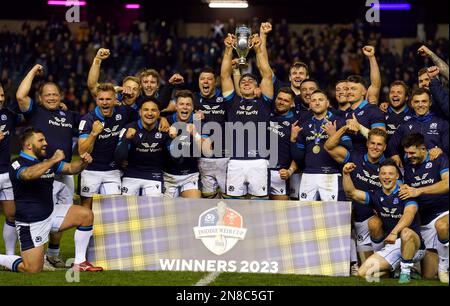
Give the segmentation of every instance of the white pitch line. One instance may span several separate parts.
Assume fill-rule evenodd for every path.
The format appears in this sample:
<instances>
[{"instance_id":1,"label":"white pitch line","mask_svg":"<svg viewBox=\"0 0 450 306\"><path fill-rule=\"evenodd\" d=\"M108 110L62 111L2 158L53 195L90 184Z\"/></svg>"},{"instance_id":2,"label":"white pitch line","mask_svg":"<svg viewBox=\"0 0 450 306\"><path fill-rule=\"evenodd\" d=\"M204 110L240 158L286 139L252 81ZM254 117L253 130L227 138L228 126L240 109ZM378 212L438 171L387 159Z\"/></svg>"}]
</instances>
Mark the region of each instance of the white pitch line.
<instances>
[{"instance_id":1,"label":"white pitch line","mask_svg":"<svg viewBox=\"0 0 450 306\"><path fill-rule=\"evenodd\" d=\"M214 281L221 273L222 272L213 272L208 274L197 282L194 286L206 286L210 283Z\"/></svg>"}]
</instances>

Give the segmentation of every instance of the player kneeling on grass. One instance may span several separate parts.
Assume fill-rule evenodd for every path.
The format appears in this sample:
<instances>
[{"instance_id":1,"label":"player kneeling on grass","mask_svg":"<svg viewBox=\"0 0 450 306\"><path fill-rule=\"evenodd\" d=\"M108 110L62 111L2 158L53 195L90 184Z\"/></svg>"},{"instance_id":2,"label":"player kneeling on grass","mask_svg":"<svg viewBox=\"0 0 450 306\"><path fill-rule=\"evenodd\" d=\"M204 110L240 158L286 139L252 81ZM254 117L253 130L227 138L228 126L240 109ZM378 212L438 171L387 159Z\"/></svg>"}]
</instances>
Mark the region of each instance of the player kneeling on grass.
<instances>
[{"instance_id":1,"label":"player kneeling on grass","mask_svg":"<svg viewBox=\"0 0 450 306\"><path fill-rule=\"evenodd\" d=\"M18 234L21 248L21 257L13 255L0 255L0 264L15 272L24 272L35 273L43 271L44 259L44 246L48 241L50 232L61 232L71 228L77 227L74 237L75 245L75 261L72 269L78 271L86 271L93 272L102 271L102 267L95 267L86 260L86 251L91 236L94 217L92 211L84 207L71 205L62 205L54 206L52 194L52 190L55 174L78 174L92 162L92 157L87 153L82 154L79 161L68 163L63 162L65 156L62 150L56 150L52 157L45 160L47 144L43 131L28 127L21 136L22 150L18 158L11 163L9 175L11 179L16 200L16 230Z\"/></svg>"},{"instance_id":2,"label":"player kneeling on grass","mask_svg":"<svg viewBox=\"0 0 450 306\"><path fill-rule=\"evenodd\" d=\"M374 191L366 192L355 188L351 178L350 174L357 166L352 163L347 163L343 169L343 183L344 189L348 197L354 201L363 204L368 205L373 208L382 221L383 225L383 230L386 235L384 240L385 247L368 258L360 268L358 273L362 277L373 277L384 271L391 269L395 270L400 263L401 269L399 283L408 283L410 280L410 271L413 263L421 260L425 253L425 246L422 238L420 234L420 221L417 213L418 207L418 203L413 199L401 200L399 194L400 187L397 183L399 176L399 171L394 161L389 159L380 164L379 177L382 187Z\"/></svg>"}]
</instances>

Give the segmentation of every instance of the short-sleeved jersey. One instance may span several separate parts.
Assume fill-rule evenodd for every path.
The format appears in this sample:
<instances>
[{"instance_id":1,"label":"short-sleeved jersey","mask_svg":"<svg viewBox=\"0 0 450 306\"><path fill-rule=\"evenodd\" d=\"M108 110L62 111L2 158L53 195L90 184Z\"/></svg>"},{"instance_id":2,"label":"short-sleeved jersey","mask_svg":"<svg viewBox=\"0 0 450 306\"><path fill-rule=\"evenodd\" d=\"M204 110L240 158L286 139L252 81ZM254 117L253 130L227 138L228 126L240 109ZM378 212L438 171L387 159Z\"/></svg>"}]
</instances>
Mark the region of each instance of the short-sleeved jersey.
<instances>
[{"instance_id":1,"label":"short-sleeved jersey","mask_svg":"<svg viewBox=\"0 0 450 306\"><path fill-rule=\"evenodd\" d=\"M23 113L25 119L28 123L31 126L42 131L48 144L47 149L47 158L53 157L54 152L59 149L64 151L66 162L70 162L72 158L73 138L78 136L78 125L80 121L80 115L69 110L68 111L58 110L49 110L37 104L32 100L30 100L30 105L27 111Z\"/></svg>"},{"instance_id":2,"label":"short-sleeved jersey","mask_svg":"<svg viewBox=\"0 0 450 306\"><path fill-rule=\"evenodd\" d=\"M170 139L169 135L158 131L158 124L150 131L144 128L141 119L126 126L121 132L118 146L125 141L128 146L128 164L124 172L124 177L136 178L150 180L162 180L162 174L163 166L167 161L169 153L167 147L170 143ZM135 136L130 140L126 139L126 132L128 128L132 128L136 130Z\"/></svg>"},{"instance_id":3,"label":"short-sleeved jersey","mask_svg":"<svg viewBox=\"0 0 450 306\"><path fill-rule=\"evenodd\" d=\"M408 106L406 106L404 110L402 112L398 113L394 112L394 111L391 106L389 106L386 115L385 113L386 131L389 137L393 136L398 127L403 123L404 123L411 119L411 118L413 114Z\"/></svg>"},{"instance_id":4,"label":"short-sleeved jersey","mask_svg":"<svg viewBox=\"0 0 450 306\"><path fill-rule=\"evenodd\" d=\"M199 172L198 163L200 152L197 152L194 146L194 141L193 136L184 132L180 130L178 132L178 137L174 139L170 142L168 150L173 157L166 160L164 167L164 171L170 174L175 175L186 175L195 173ZM182 126L192 122L192 115L188 123L178 121L177 116L177 112L172 115L166 118L171 126L175 123L180 124L180 128L184 129L186 132L186 128ZM180 157L174 154L174 149L182 153L182 156Z\"/></svg>"},{"instance_id":5,"label":"short-sleeved jersey","mask_svg":"<svg viewBox=\"0 0 450 306\"><path fill-rule=\"evenodd\" d=\"M372 191L381 188L381 184L379 180L379 168L381 164L385 159L383 155L377 163L371 163L368 158L368 154L362 154L358 152L349 152L346 157L344 164L350 162L354 163L356 166L355 170L351 172L351 177L355 188L360 190L367 191ZM370 207L361 205L353 201L353 219L357 222L362 222L368 219L374 215L373 211Z\"/></svg>"},{"instance_id":6,"label":"short-sleeved jersey","mask_svg":"<svg viewBox=\"0 0 450 306\"><path fill-rule=\"evenodd\" d=\"M4 137L0 142L0 173L5 173L9 171L10 161L11 158L10 153L10 143L11 135L13 135L16 126L18 122L18 115L3 107L0 111L0 131L3 133Z\"/></svg>"},{"instance_id":7,"label":"short-sleeved jersey","mask_svg":"<svg viewBox=\"0 0 450 306\"><path fill-rule=\"evenodd\" d=\"M419 205L415 199L401 200L399 196L399 186L397 185L392 193L388 195L380 188L373 191L367 191L365 204L373 208L381 219L383 224L383 232L387 235L394 229L403 215L405 208L410 205ZM420 222L419 215L417 212L409 228L417 233L420 238Z\"/></svg>"},{"instance_id":8,"label":"short-sleeved jersey","mask_svg":"<svg viewBox=\"0 0 450 306\"><path fill-rule=\"evenodd\" d=\"M53 185L55 174L60 174L64 166L64 161L60 162L48 170L39 178L35 180L25 181L20 178L20 173L29 167L39 164L41 161L21 151L19 157L13 161L10 166L9 173L10 179L12 183L16 207L15 217L16 221L26 222L27 223L43 221L49 217L53 211L54 204L53 201Z\"/></svg>"},{"instance_id":9,"label":"short-sleeved jersey","mask_svg":"<svg viewBox=\"0 0 450 306\"><path fill-rule=\"evenodd\" d=\"M262 98L247 99L237 96L234 92L223 99L228 103L227 121L235 126L232 130L227 128L225 132L228 139L232 139L233 146L231 150L231 158L244 160L255 159L268 158L268 156L261 157L261 149L268 149L268 132L267 128L269 124L272 105L272 100L262 94ZM266 146L260 142L261 138L266 140ZM251 128L251 134L245 131L246 127Z\"/></svg>"},{"instance_id":10,"label":"short-sleeved jersey","mask_svg":"<svg viewBox=\"0 0 450 306\"><path fill-rule=\"evenodd\" d=\"M333 174L340 173L340 165L328 154L324 148L324 144L329 137L322 127L326 123L325 119L318 120L313 116L301 125L302 129L297 139L296 145L298 150L305 150L305 166L304 173L317 174ZM345 123L342 118L337 117L328 111L327 116L328 120L332 122L336 121L337 129L341 128ZM341 143L350 142L350 137L344 134L341 138ZM313 149L316 145L316 138L318 138L318 143L320 150L317 154L313 152Z\"/></svg>"},{"instance_id":11,"label":"short-sleeved jersey","mask_svg":"<svg viewBox=\"0 0 450 306\"><path fill-rule=\"evenodd\" d=\"M366 100L365 100L354 110L350 108L346 114L345 120L352 119L354 114L359 123L370 130L371 129L379 127L386 127L385 123L385 119L383 114L376 105L371 104ZM351 136L353 146L353 150L359 152L364 153L368 151L366 145L367 139L360 133Z\"/></svg>"},{"instance_id":12,"label":"short-sleeved jersey","mask_svg":"<svg viewBox=\"0 0 450 306\"><path fill-rule=\"evenodd\" d=\"M83 116L80 122L79 129L80 138L87 138L92 130L93 123L98 120L103 124L104 128L95 141L91 155L94 161L85 169L93 171L108 171L117 169L117 166L114 161L114 152L117 145L120 133L124 126L136 119L136 113L130 106L119 106L114 108L113 116L105 118L101 113L101 112L98 106L92 111Z\"/></svg>"},{"instance_id":13,"label":"short-sleeved jersey","mask_svg":"<svg viewBox=\"0 0 450 306\"><path fill-rule=\"evenodd\" d=\"M276 153L278 157L275 169L285 169L289 168L292 160L290 136L291 136L291 126L296 120L292 111L291 111L284 115L280 115L272 114L270 121L270 125L268 129L270 133L275 133L278 138L278 145Z\"/></svg>"},{"instance_id":14,"label":"short-sleeved jersey","mask_svg":"<svg viewBox=\"0 0 450 306\"><path fill-rule=\"evenodd\" d=\"M204 113L204 118L201 122L201 128L202 132L205 136L209 136L215 132L211 131L208 131L208 126L210 126L212 122L219 124L221 128L221 137L222 135L221 144L221 154L212 156L207 158L221 158L227 155L226 151L225 142L225 123L227 119L227 108L228 106L224 99L220 90L216 89L214 96L210 98L205 97L198 93L194 94L194 111L200 111ZM212 145L214 146L214 142Z\"/></svg>"},{"instance_id":15,"label":"short-sleeved jersey","mask_svg":"<svg viewBox=\"0 0 450 306\"><path fill-rule=\"evenodd\" d=\"M424 116L417 116L414 114L410 120L401 124L397 129L393 136L390 138L387 149L387 153L389 156L398 155L403 158L404 151L401 145L402 139L408 135L415 133L419 133L423 135L425 139L425 144L427 149L431 149L435 147L441 148L444 152L448 153L449 149L449 123L431 113Z\"/></svg>"},{"instance_id":16,"label":"short-sleeved jersey","mask_svg":"<svg viewBox=\"0 0 450 306\"><path fill-rule=\"evenodd\" d=\"M444 155L440 155L436 160L431 161L428 154L427 155L425 161L420 164L415 166L409 163L406 164L404 174L404 179L406 184L412 187L417 188L428 186L435 184L442 180L441 175L449 172L449 165L448 158ZM426 225L442 213L449 210L449 196L447 192L446 194L434 195L422 195L417 198L419 205L419 211L422 223Z\"/></svg>"}]
</instances>

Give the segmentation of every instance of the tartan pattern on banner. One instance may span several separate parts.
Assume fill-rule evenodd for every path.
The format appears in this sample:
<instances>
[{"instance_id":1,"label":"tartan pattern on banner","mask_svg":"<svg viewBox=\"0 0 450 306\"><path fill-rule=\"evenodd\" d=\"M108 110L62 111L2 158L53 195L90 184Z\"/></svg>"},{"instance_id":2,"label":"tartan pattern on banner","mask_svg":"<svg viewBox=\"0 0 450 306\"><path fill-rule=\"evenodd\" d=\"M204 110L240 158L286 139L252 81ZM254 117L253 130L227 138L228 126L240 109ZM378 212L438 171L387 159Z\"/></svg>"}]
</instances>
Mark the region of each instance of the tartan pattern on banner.
<instances>
[{"instance_id":1,"label":"tartan pattern on banner","mask_svg":"<svg viewBox=\"0 0 450 306\"><path fill-rule=\"evenodd\" d=\"M88 260L108 270L161 270L160 259L180 259L252 261L277 261L279 269L277 273L288 273L314 275L349 276L350 260L351 204L347 202L310 202L239 200L173 199L127 196L95 196L93 206L95 216L93 238L90 243L88 251ZM201 240L195 238L193 228L199 225L199 216L205 211L216 206L222 200L227 206L242 215L242 225L247 231L244 239L238 241L234 247L223 255L217 256L207 249Z\"/></svg>"}]
</instances>

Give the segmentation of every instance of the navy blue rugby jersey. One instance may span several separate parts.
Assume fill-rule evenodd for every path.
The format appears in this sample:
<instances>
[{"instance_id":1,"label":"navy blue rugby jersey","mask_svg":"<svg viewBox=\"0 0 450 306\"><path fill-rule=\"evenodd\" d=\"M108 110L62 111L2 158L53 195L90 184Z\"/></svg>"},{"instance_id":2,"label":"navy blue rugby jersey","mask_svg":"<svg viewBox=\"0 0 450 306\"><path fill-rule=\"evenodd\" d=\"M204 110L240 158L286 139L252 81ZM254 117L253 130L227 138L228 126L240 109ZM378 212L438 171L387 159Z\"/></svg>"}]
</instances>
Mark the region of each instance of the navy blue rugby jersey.
<instances>
[{"instance_id":1,"label":"navy blue rugby jersey","mask_svg":"<svg viewBox=\"0 0 450 306\"><path fill-rule=\"evenodd\" d=\"M59 109L55 110L49 110L37 104L32 100L30 100L30 105L27 111L23 113L25 119L29 125L42 131L48 144L47 149L47 158L53 157L54 152L59 149L64 151L66 162L70 162L72 158L73 138L78 136L78 127L81 116L77 113L70 111L71 110L65 111Z\"/></svg>"},{"instance_id":2,"label":"navy blue rugby jersey","mask_svg":"<svg viewBox=\"0 0 450 306\"><path fill-rule=\"evenodd\" d=\"M87 138L92 130L93 123L98 120L104 125L104 129L100 134L95 141L93 150L91 154L93 161L86 169L93 171L108 171L117 169L118 167L115 162L114 157L114 152L118 142L120 133L124 126L136 119L136 112L130 106L119 106L114 108L113 116L105 118L101 113L101 112L98 106L92 111L83 116L80 122L79 128L80 138Z\"/></svg>"},{"instance_id":3,"label":"navy blue rugby jersey","mask_svg":"<svg viewBox=\"0 0 450 306\"><path fill-rule=\"evenodd\" d=\"M17 124L19 120L17 114L15 114L6 108L2 108L0 111L0 131L3 133L4 137L0 142L0 173L5 173L9 171L10 162L11 158L10 149L10 142L11 136L14 132Z\"/></svg>"},{"instance_id":4,"label":"navy blue rugby jersey","mask_svg":"<svg viewBox=\"0 0 450 306\"><path fill-rule=\"evenodd\" d=\"M15 220L27 223L43 221L49 217L53 211L54 206L53 199L53 185L55 174L60 174L66 162L62 161L55 165L39 178L35 180L23 181L20 177L20 173L27 168L40 163L41 161L27 154L22 151L16 159L12 161L9 171L10 181L11 179L15 200L16 209L15 216Z\"/></svg>"},{"instance_id":5,"label":"navy blue rugby jersey","mask_svg":"<svg viewBox=\"0 0 450 306\"><path fill-rule=\"evenodd\" d=\"M428 153L425 161L419 165L415 166L409 163L406 164L404 176L406 184L412 187L417 188L428 186L435 184L442 180L441 175L449 172L449 164L448 159L445 155L441 155L435 160L431 162ZM426 225L442 213L449 210L449 195L448 194L432 195L422 195L417 198L417 202L419 203L419 213L421 218L422 224Z\"/></svg>"},{"instance_id":6,"label":"navy blue rugby jersey","mask_svg":"<svg viewBox=\"0 0 450 306\"><path fill-rule=\"evenodd\" d=\"M128 164L124 171L124 177L137 178L141 179L162 181L162 174L163 166L167 161L168 157L168 145L170 145L170 139L169 135L158 131L158 124L150 131L144 128L141 119L126 126L121 132L119 142L117 146L115 154L116 162L120 164L122 161L127 160ZM130 140L126 138L127 128L132 128L136 130L135 136Z\"/></svg>"}]
</instances>

